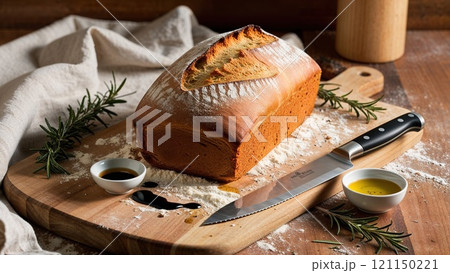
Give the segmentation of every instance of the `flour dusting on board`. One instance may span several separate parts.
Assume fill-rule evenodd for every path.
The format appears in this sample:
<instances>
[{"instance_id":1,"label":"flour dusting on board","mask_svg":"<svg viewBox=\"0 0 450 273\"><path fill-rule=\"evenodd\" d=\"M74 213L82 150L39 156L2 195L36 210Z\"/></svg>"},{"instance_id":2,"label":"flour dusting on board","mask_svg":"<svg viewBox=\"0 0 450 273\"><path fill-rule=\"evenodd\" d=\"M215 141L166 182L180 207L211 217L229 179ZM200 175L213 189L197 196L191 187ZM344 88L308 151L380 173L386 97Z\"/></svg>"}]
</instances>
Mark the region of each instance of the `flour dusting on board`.
<instances>
[{"instance_id":1,"label":"flour dusting on board","mask_svg":"<svg viewBox=\"0 0 450 273\"><path fill-rule=\"evenodd\" d=\"M288 224L285 224L274 231L273 234L279 235L280 234L286 233L290 228Z\"/></svg>"},{"instance_id":2,"label":"flour dusting on board","mask_svg":"<svg viewBox=\"0 0 450 273\"><path fill-rule=\"evenodd\" d=\"M256 243L258 247L264 250L274 252L278 250L271 244L267 242L261 241L259 241Z\"/></svg>"},{"instance_id":3,"label":"flour dusting on board","mask_svg":"<svg viewBox=\"0 0 450 273\"><path fill-rule=\"evenodd\" d=\"M412 187L415 188L422 183L432 183L437 189L447 190L449 185L450 173L448 172L449 156L444 156L444 162L440 162L431 156L430 151L434 149L439 149L439 147L434 147L433 143L429 142L420 142L392 162L383 167L399 174L406 178ZM284 254L291 253L290 248L294 246L290 243L286 243L287 239L292 238L301 241L302 235L306 229L312 229L322 227L316 220L317 218L308 213L303 214L294 220L282 226L263 239L249 246L252 251L260 251L264 253ZM345 247L341 246L330 249L330 252L336 252L336 254L355 254L361 251L361 244L350 244L346 242ZM341 192L319 204L326 208L330 208L347 201L343 192ZM432 174L434 173L448 173L443 177ZM332 236L331 238L320 238L318 239L335 240ZM315 215L318 211L311 210ZM341 237L334 236L340 240ZM414 168L409 166L419 166ZM417 222L416 219L411 221ZM329 224L325 222L321 224ZM295 254L294 250L291 254Z\"/></svg>"},{"instance_id":4,"label":"flour dusting on board","mask_svg":"<svg viewBox=\"0 0 450 273\"><path fill-rule=\"evenodd\" d=\"M316 148L327 149L341 145L348 140L348 135L354 135L365 131L367 127L364 122L352 122L351 128L348 124L355 116L326 108L315 108L312 114L290 137L275 148L247 174L256 182L241 191L244 193L266 184L283 175L282 171L276 170L280 167L289 166L293 168L309 160ZM154 193L166 197L169 201L192 202L199 202L208 215L241 196L237 193L224 191L219 188L221 184L198 177L178 173L174 171L155 168L142 161L147 166L147 174L144 181L152 181L158 183L158 187L151 189ZM449 163L436 161L427 152L428 146L421 142L409 150L396 160L384 167L402 175L411 182L431 182L440 187L448 187L449 176L439 177L432 174L432 169L444 169L448 168ZM136 149L125 142L125 134L118 134L109 138L98 138L94 146L107 146L112 148L104 150L110 153L99 156L89 153L89 145L82 145L79 150L74 152L74 158L69 159L73 163L71 167L71 175L62 176L61 183L73 181L89 176L89 168L94 162L106 158L123 157L141 159L136 153ZM310 242L303 237L306 228L310 228L304 224L314 221L313 217L307 213L291 222L280 227L264 239L253 244L250 248L257 249L267 254L295 254L295 250L289 242L294 235L296 241ZM174 211L161 210L146 206L133 201L129 196L125 196L119 202L130 209L129 219L118 218L113 211L104 215L97 223L101 226L120 229L126 228L130 221L134 221L132 227L137 228L149 217L162 218L166 217L189 216L192 212L187 209L181 209ZM328 207L337 202L341 202L345 198L342 192L322 203ZM340 248L329 251L336 251L340 254L352 254L360 249L356 246L347 246L346 249ZM410 162L416 162L415 166L424 166L419 169L410 168Z\"/></svg>"},{"instance_id":5,"label":"flour dusting on board","mask_svg":"<svg viewBox=\"0 0 450 273\"><path fill-rule=\"evenodd\" d=\"M243 189L243 193L251 191L266 184L283 175L283 171L273 171L282 165L295 166L306 161L313 153L314 147L322 147L323 145L334 146L342 144L342 140L345 136L354 133L355 125L351 129L348 125L348 119L355 118L351 115L325 108L316 108L313 113L293 134L274 149L249 172L256 184ZM154 189L155 194L159 194L170 199L178 199L183 202L199 202L207 213L211 213L240 197L238 193L221 190L218 182L208 180L168 170L159 169L151 166L143 160L142 161L147 167L147 174L144 181L152 181L158 183L158 187ZM62 183L89 177L89 168L96 161L108 158L115 158L122 157L139 159L134 148L126 142L125 134L117 134L108 138L98 138L94 145L111 147L109 154L96 157L88 152L88 146L74 153L73 164L71 172L72 174L63 178ZM364 130L363 123L360 128L355 129ZM131 205L128 201L124 205ZM133 204L138 207L143 205Z\"/></svg>"},{"instance_id":6,"label":"flour dusting on board","mask_svg":"<svg viewBox=\"0 0 450 273\"><path fill-rule=\"evenodd\" d=\"M181 174L175 171L159 169L151 166L143 160L142 161L147 167L147 172L144 181L150 181L158 183L158 187L154 189L155 193L170 199L178 199L183 202L198 202L206 212L211 213L217 210L221 207L237 199L241 196L235 192L224 191L219 189L220 183L213 181L209 181L200 177L196 177L185 174ZM112 149L106 149L111 153L104 155L98 156L82 151L74 151L74 157L70 159L74 163L72 166L71 175L64 176L61 183L79 180L81 178L86 178L90 176L89 168L94 162L108 158L130 158L139 159L135 148L131 145L126 143L126 139L125 134L118 134L109 138L100 138L95 141L95 146L104 146L108 145ZM135 206L137 212L158 212L163 217L167 216L169 212L155 209L146 207L144 205L138 204L129 199L124 199L121 202L128 206Z\"/></svg>"},{"instance_id":7,"label":"flour dusting on board","mask_svg":"<svg viewBox=\"0 0 450 273\"><path fill-rule=\"evenodd\" d=\"M331 233L327 233L326 237L312 238L305 234L305 230L311 230L328 228L329 223L327 218L321 217L321 213L316 210L312 209L296 218L288 223L283 225L264 238L252 244L246 249L245 249L243 254L280 254L284 255L289 254L297 254L298 248L304 248L309 249L306 254L315 254L313 247L309 248L308 245L316 245L310 241L317 239L329 240L340 241L345 244L341 246L336 246L331 250L327 245L326 248L329 249L329 254L337 253L335 254L358 254L361 245L344 239L346 237L336 236L331 229ZM330 208L347 201L344 194L345 193L341 192L324 201L318 205L326 208Z\"/></svg>"},{"instance_id":8,"label":"flour dusting on board","mask_svg":"<svg viewBox=\"0 0 450 273\"><path fill-rule=\"evenodd\" d=\"M449 185L450 174L447 167L448 163L440 162L430 157L427 151L427 144L420 142L407 151L401 156L394 161L386 165L384 168L391 171L398 173L410 182L429 182L434 183L435 186L440 187L448 187ZM444 177L433 175L433 170L438 170L439 173L446 173L448 174ZM415 169L411 167L412 165L421 167Z\"/></svg>"},{"instance_id":9,"label":"flour dusting on board","mask_svg":"<svg viewBox=\"0 0 450 273\"><path fill-rule=\"evenodd\" d=\"M352 113L347 113L328 108L319 108L315 107L311 115L292 134L277 146L254 167L248 173L260 186L284 175L285 173L278 170L280 166L289 166L293 170L297 167L299 167L299 163L305 164L310 156L314 154L314 150L318 148L328 147L330 149L341 145L348 140L348 136L364 132L367 128L365 123L353 122L350 127L349 120L355 119Z\"/></svg>"},{"instance_id":10,"label":"flour dusting on board","mask_svg":"<svg viewBox=\"0 0 450 273\"><path fill-rule=\"evenodd\" d=\"M111 145L111 144L116 146L121 144L123 143L124 135L119 133L120 134L116 134L116 135L109 138L104 139L102 138L98 138L95 143L95 145L100 146L107 145Z\"/></svg>"},{"instance_id":11,"label":"flour dusting on board","mask_svg":"<svg viewBox=\"0 0 450 273\"><path fill-rule=\"evenodd\" d=\"M220 183L210 181L200 177L196 177L185 174L180 174L174 171L159 169L151 166L147 168L147 173L144 181L152 181L158 183L157 192L164 196L169 196L173 195L185 201L194 201L200 203L205 210L209 212L212 212L233 201L240 197L240 195L234 192L224 191L219 189Z\"/></svg>"}]
</instances>

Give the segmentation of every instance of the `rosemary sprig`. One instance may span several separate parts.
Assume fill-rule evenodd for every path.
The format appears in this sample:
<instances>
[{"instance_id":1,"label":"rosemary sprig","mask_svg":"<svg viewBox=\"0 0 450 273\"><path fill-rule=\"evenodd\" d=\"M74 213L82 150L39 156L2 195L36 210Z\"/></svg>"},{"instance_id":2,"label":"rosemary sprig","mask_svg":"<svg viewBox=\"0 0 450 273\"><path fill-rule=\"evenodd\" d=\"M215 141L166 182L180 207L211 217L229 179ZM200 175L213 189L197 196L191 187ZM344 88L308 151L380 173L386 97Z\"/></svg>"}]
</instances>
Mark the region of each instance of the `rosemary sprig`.
<instances>
[{"instance_id":1,"label":"rosemary sprig","mask_svg":"<svg viewBox=\"0 0 450 273\"><path fill-rule=\"evenodd\" d=\"M353 209L341 209L344 204L342 204L330 209L326 209L321 207L315 207L320 211L328 215L331 221L331 228L335 223L337 227L337 236L340 233L341 225L352 232L352 240L355 240L356 235L360 236L361 241L365 240L367 242L374 240L377 242L378 247L376 251L376 255L380 252L383 246L392 249L397 255L399 250L405 253L408 249L406 246L402 244L402 239L411 235L412 234L404 234L404 232L395 232L389 231L389 227L392 225L392 221L387 225L378 228L374 222L378 220L377 216L357 218L354 217Z\"/></svg>"},{"instance_id":2,"label":"rosemary sprig","mask_svg":"<svg viewBox=\"0 0 450 273\"><path fill-rule=\"evenodd\" d=\"M316 243L330 244L335 245L342 245L342 243L336 241L322 240L314 240L311 242Z\"/></svg>"},{"instance_id":3,"label":"rosemary sprig","mask_svg":"<svg viewBox=\"0 0 450 273\"><path fill-rule=\"evenodd\" d=\"M98 93L92 96L87 88L86 90L87 94L79 101L76 109L69 105L67 108L68 113L68 117L64 122L59 115L58 122L56 126L52 126L49 121L45 119L46 126L40 125L42 129L47 135L47 142L40 148L31 150L39 151L39 155L36 159L36 163L44 164L33 172L36 173L42 170L46 171L47 178L50 178L52 173L61 173L70 174L58 162L65 160L73 156L66 150L73 148L75 143L81 143L82 136L87 133L93 134L92 128L95 127L96 120L106 127L108 126L100 117L101 114L106 114L110 118L118 114L108 109L119 103L125 103L125 100L119 99L118 94L126 82L126 78L117 86L114 73L112 73L113 80L109 84L105 83L107 90L104 94Z\"/></svg>"},{"instance_id":4,"label":"rosemary sprig","mask_svg":"<svg viewBox=\"0 0 450 273\"><path fill-rule=\"evenodd\" d=\"M369 122L372 118L376 120L377 118L375 112L380 111L386 110L385 108L376 106L375 104L380 101L382 97L368 102L360 102L356 100L352 100L347 97L352 93L352 91L340 96L337 95L333 92L340 88L340 85L331 83L320 83L319 86L318 97L325 101L319 106L322 106L329 102L333 108L337 109L340 108L344 108L342 103L349 104L349 111L355 111L357 117L359 117L361 112L366 118L366 121ZM335 88L329 89L324 88L328 85L335 86Z\"/></svg>"}]
</instances>

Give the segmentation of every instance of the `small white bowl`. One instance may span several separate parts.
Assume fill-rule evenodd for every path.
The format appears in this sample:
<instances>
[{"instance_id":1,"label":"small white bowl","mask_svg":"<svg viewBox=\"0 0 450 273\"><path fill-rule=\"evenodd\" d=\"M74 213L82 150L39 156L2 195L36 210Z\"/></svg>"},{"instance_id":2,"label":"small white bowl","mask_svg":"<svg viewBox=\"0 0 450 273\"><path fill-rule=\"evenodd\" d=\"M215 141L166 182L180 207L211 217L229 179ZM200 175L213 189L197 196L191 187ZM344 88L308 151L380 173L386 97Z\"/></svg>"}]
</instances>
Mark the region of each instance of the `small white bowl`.
<instances>
[{"instance_id":1,"label":"small white bowl","mask_svg":"<svg viewBox=\"0 0 450 273\"><path fill-rule=\"evenodd\" d=\"M342 179L343 190L349 201L361 210L370 213L384 213L401 202L406 193L408 185L407 181L401 176L393 172L381 169L374 169L367 168L353 171L346 174ZM360 193L352 190L348 187L350 184L361 179L368 179L366 178L381 179L390 181L397 184L402 189L398 192L387 195L372 195Z\"/></svg>"},{"instance_id":2,"label":"small white bowl","mask_svg":"<svg viewBox=\"0 0 450 273\"><path fill-rule=\"evenodd\" d=\"M95 182L101 187L111 194L123 194L128 192L132 189L140 184L143 180L145 176L146 172L146 168L144 164L138 161L132 159L122 158L111 158L102 160L92 165L90 169L91 174ZM103 171L114 168L126 168L135 171L138 175L134 178L122 180L111 180L100 177L100 175Z\"/></svg>"}]
</instances>

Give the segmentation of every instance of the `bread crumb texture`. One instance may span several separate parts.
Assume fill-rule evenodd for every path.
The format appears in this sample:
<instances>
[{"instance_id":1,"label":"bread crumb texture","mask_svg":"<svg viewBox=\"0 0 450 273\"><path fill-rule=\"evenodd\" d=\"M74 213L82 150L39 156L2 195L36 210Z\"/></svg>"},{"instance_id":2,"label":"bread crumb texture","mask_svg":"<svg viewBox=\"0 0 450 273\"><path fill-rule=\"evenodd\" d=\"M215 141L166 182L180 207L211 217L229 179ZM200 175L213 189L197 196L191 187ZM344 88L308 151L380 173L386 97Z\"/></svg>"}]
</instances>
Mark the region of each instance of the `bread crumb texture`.
<instances>
[{"instance_id":1,"label":"bread crumb texture","mask_svg":"<svg viewBox=\"0 0 450 273\"><path fill-rule=\"evenodd\" d=\"M259 26L250 25L233 32L220 39L205 52L192 62L183 73L181 85L182 90L187 91L214 84L248 80L266 78L272 77L278 75L278 69L274 66L266 63L257 56L252 50L271 43L279 39L277 37L264 33Z\"/></svg>"}]
</instances>

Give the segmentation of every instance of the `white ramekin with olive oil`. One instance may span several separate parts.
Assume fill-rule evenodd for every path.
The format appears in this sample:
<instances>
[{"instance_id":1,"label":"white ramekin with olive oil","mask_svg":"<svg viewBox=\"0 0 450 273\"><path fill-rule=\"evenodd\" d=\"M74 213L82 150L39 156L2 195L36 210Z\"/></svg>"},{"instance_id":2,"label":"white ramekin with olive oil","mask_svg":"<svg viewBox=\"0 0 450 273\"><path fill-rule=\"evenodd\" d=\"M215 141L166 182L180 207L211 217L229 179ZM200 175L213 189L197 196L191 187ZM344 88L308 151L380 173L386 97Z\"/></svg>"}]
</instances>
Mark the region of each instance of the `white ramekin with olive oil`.
<instances>
[{"instance_id":1,"label":"white ramekin with olive oil","mask_svg":"<svg viewBox=\"0 0 450 273\"><path fill-rule=\"evenodd\" d=\"M370 213L382 213L387 211L401 202L405 195L408 185L407 181L401 176L393 172L381 169L360 169L348 173L343 177L342 181L344 192L351 203L363 211Z\"/></svg>"}]
</instances>

